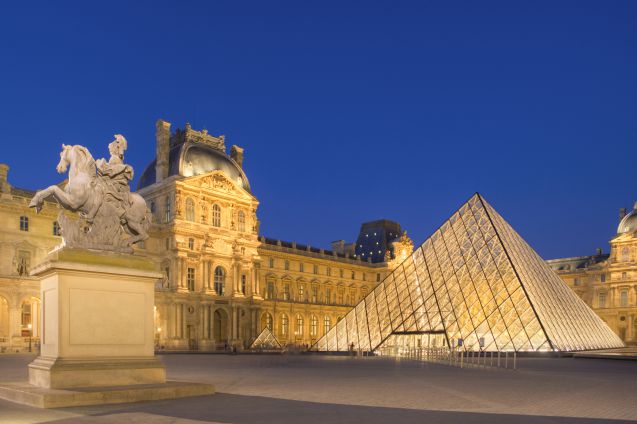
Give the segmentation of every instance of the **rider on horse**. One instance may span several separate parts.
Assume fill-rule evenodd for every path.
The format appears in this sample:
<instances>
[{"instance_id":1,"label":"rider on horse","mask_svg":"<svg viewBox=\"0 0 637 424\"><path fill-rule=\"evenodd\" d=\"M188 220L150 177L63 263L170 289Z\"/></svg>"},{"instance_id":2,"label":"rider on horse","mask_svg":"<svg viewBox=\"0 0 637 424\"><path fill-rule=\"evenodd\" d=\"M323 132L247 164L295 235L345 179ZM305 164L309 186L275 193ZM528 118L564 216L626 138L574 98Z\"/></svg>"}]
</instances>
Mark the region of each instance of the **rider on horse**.
<instances>
[{"instance_id":1,"label":"rider on horse","mask_svg":"<svg viewBox=\"0 0 637 424\"><path fill-rule=\"evenodd\" d=\"M116 133L114 141L109 144L109 153L112 155L107 163L104 158L96 161L97 173L101 182L107 186L105 202L106 200L117 208L120 217L122 219L131 205L130 187L129 184L133 177L133 168L129 165L123 163L124 152L127 148L127 140L121 135Z\"/></svg>"}]
</instances>

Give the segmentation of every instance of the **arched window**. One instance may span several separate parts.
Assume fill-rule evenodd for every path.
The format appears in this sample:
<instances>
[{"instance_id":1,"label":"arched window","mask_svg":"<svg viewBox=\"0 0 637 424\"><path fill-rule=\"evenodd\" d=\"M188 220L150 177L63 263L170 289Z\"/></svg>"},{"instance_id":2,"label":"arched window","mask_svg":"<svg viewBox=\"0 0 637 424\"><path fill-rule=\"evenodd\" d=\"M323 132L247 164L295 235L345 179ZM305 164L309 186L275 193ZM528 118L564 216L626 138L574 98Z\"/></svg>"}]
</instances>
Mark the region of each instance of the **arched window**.
<instances>
[{"instance_id":1,"label":"arched window","mask_svg":"<svg viewBox=\"0 0 637 424\"><path fill-rule=\"evenodd\" d=\"M212 225L216 227L220 227L221 225L221 209L219 205L215 203L212 207Z\"/></svg>"},{"instance_id":2,"label":"arched window","mask_svg":"<svg viewBox=\"0 0 637 424\"><path fill-rule=\"evenodd\" d=\"M217 294L220 295L224 295L225 293L225 271L221 266L217 266L215 269L214 274L214 288Z\"/></svg>"},{"instance_id":3,"label":"arched window","mask_svg":"<svg viewBox=\"0 0 637 424\"><path fill-rule=\"evenodd\" d=\"M267 313L266 312L265 319L265 327L263 328L268 328L271 332L273 328L273 318L271 314Z\"/></svg>"},{"instance_id":4,"label":"arched window","mask_svg":"<svg viewBox=\"0 0 637 424\"><path fill-rule=\"evenodd\" d=\"M57 222L59 221L54 221L53 226L53 235L56 236L60 236L61 234L61 228L59 223Z\"/></svg>"},{"instance_id":5,"label":"arched window","mask_svg":"<svg viewBox=\"0 0 637 424\"><path fill-rule=\"evenodd\" d=\"M289 329L289 320L287 315L286 314L282 314L281 319L281 335L287 337Z\"/></svg>"},{"instance_id":6,"label":"arched window","mask_svg":"<svg viewBox=\"0 0 637 424\"><path fill-rule=\"evenodd\" d=\"M327 334L331 327L331 319L330 317L326 315L324 318L324 334Z\"/></svg>"},{"instance_id":7,"label":"arched window","mask_svg":"<svg viewBox=\"0 0 637 424\"><path fill-rule=\"evenodd\" d=\"M310 336L312 337L316 337L318 328L318 320L316 316L314 315L311 316L310 327Z\"/></svg>"},{"instance_id":8,"label":"arched window","mask_svg":"<svg viewBox=\"0 0 637 424\"><path fill-rule=\"evenodd\" d=\"M185 204L185 214L186 220L193 222L195 221L195 204L193 199L191 198L187 198Z\"/></svg>"},{"instance_id":9,"label":"arched window","mask_svg":"<svg viewBox=\"0 0 637 424\"><path fill-rule=\"evenodd\" d=\"M164 222L167 223L171 220L172 215L171 208L171 201L170 196L167 196L165 200L164 215Z\"/></svg>"},{"instance_id":10,"label":"arched window","mask_svg":"<svg viewBox=\"0 0 637 424\"><path fill-rule=\"evenodd\" d=\"M303 334L303 328L304 322L303 318L301 314L297 314L296 319L295 335L298 336L302 336Z\"/></svg>"},{"instance_id":11,"label":"arched window","mask_svg":"<svg viewBox=\"0 0 637 424\"><path fill-rule=\"evenodd\" d=\"M239 211L238 214L238 231L241 232L245 232L245 215L243 211Z\"/></svg>"}]
</instances>

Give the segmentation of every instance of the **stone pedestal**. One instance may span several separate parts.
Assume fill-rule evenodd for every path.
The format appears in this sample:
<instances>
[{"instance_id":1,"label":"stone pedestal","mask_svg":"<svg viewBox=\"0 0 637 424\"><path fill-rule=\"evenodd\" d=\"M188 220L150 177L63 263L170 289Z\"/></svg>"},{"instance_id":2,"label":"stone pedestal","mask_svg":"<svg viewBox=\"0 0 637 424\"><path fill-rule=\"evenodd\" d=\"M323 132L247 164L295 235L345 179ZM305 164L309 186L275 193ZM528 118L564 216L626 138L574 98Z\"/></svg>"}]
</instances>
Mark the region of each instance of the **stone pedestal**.
<instances>
[{"instance_id":1,"label":"stone pedestal","mask_svg":"<svg viewBox=\"0 0 637 424\"><path fill-rule=\"evenodd\" d=\"M44 407L56 407L109 402L123 402L198 395L214 393L214 387L206 384L166 382L165 366L154 354L154 297L155 283L162 275L154 270L154 263L148 259L132 255L79 249L62 249L49 255L45 261L30 273L41 280L42 324L41 353L29 366L29 385L22 384L0 387L0 397Z\"/></svg>"},{"instance_id":2,"label":"stone pedestal","mask_svg":"<svg viewBox=\"0 0 637 424\"><path fill-rule=\"evenodd\" d=\"M154 270L154 264L148 259L125 254L74 249L63 249L49 255L45 262L33 269L32 275L40 278L43 319L41 354L29 367L29 383L39 387L59 389L63 388L165 383L165 370L163 365L154 355L154 285L161 275Z\"/></svg>"}]
</instances>

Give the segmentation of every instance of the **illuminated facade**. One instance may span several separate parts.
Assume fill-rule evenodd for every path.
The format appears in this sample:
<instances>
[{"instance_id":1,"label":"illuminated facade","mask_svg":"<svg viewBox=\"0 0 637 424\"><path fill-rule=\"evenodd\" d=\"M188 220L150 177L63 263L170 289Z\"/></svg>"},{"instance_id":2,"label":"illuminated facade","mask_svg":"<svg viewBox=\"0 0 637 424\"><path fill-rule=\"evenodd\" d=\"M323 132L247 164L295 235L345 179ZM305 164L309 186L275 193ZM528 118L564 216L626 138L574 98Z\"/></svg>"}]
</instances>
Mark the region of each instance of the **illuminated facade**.
<instances>
[{"instance_id":1,"label":"illuminated facade","mask_svg":"<svg viewBox=\"0 0 637 424\"><path fill-rule=\"evenodd\" d=\"M610 254L603 254L600 248L596 255L556 259L547 261L549 265L568 285L575 292L586 302L627 345L636 346L637 342L637 203L634 209L627 214L625 209L620 210L620 219L615 237L610 242Z\"/></svg>"},{"instance_id":2,"label":"illuminated facade","mask_svg":"<svg viewBox=\"0 0 637 424\"><path fill-rule=\"evenodd\" d=\"M312 345L341 323L339 329L348 323L343 318L363 299L375 298L370 296L396 267L403 270L414 245L397 223L381 220L363 224L355 243L334 242L330 250L268 238L259 234L258 203L243 168L243 149L235 145L226 153L225 138L194 130L189 125L172 132L168 122L158 120L156 127L156 158L141 174L138 187L153 214L152 237L136 247L136 253L153 258L165 277L156 284L155 325L156 348L168 350L211 350L248 347L266 327L281 344ZM60 242L56 205L50 202L39 215L27 206L34 193L13 187L8 183L8 166L0 166L0 351L21 351L38 342L40 307L38 282L28 275L31 266L39 262ZM618 259L607 273L610 284L594 286L601 294L606 287L606 306L612 301L622 303L626 286L630 308L618 309L592 307L621 335L625 326L627 338L635 337L635 286L637 255L633 236L623 235L613 245ZM436 343L462 337L471 345L484 329L498 326L489 303L481 310L475 302L456 321L457 333L441 339L443 319L427 310L427 319L432 331L426 338ZM497 346L526 346L543 349L546 345L538 331L534 320L526 329L527 344L519 343L520 333L512 335L508 340L493 338ZM467 315L479 320L475 337L461 324ZM531 313L520 304L516 311L522 319ZM517 332L519 324L515 319L506 333ZM516 291L504 303L518 302ZM597 268L589 268L586 275L599 275ZM600 299L587 290L584 299ZM622 326L622 316L632 324ZM381 335L387 332L386 326L378 330ZM579 294L582 288L571 284ZM569 274L558 270L569 281ZM370 348L377 336L369 340ZM631 256L625 255L627 245Z\"/></svg>"},{"instance_id":3,"label":"illuminated facade","mask_svg":"<svg viewBox=\"0 0 637 424\"><path fill-rule=\"evenodd\" d=\"M243 168L243 149L234 145L226 155L225 138L194 130L190 126L171 132L169 123L159 120L156 127L156 158L141 175L137 191L146 199L154 216L151 237L137 252L154 258L165 275L164 281L158 283L156 295L156 340L158 348L178 350L217 350L231 347L247 348L267 326L281 344L311 345L342 317L383 278L392 265L391 252L386 246L382 250L382 255L390 251L388 262L367 260L351 251L350 245L338 242L329 250L259 236L258 203ZM389 246L393 250L403 248L404 243L394 239L397 247Z\"/></svg>"},{"instance_id":4,"label":"illuminated facade","mask_svg":"<svg viewBox=\"0 0 637 424\"><path fill-rule=\"evenodd\" d=\"M620 347L624 344L585 303L573 293L534 251L480 195L476 194L364 299L355 306L339 323L312 347L319 351L376 350L397 337L417 334L440 339L449 347L472 350L503 351L572 351Z\"/></svg>"},{"instance_id":5,"label":"illuminated facade","mask_svg":"<svg viewBox=\"0 0 637 424\"><path fill-rule=\"evenodd\" d=\"M0 352L28 351L29 344L36 345L42 331L39 326L41 309L39 281L28 275L30 267L43 259L54 246L60 244L61 239L56 221L57 213L54 205L48 202L41 214L37 215L28 206L33 192L12 187L7 180L9 168L6 164L0 164L0 222L2 226L0 233Z\"/></svg>"}]
</instances>

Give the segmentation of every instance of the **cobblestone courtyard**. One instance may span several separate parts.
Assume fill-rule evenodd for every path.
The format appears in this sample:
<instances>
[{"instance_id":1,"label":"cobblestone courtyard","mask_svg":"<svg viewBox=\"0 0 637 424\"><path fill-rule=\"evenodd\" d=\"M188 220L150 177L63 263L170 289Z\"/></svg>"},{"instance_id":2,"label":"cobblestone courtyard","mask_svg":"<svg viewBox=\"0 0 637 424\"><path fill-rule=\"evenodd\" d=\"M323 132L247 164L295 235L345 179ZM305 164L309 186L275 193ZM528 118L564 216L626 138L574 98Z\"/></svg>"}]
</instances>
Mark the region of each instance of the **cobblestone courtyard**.
<instances>
[{"instance_id":1,"label":"cobblestone courtyard","mask_svg":"<svg viewBox=\"0 0 637 424\"><path fill-rule=\"evenodd\" d=\"M59 423L184 423L207 422L234 423L400 423L505 422L528 423L577 423L637 421L637 362L589 359L555 358L521 358L518 371L490 369L462 369L414 361L377 358L352 358L333 356L219 355L161 355L167 367L169 379L214 383L218 393L212 396L158 402L48 410L41 410L0 400L0 423L54 422ZM0 360L0 381L26 380L26 366L34 357L27 355L1 355Z\"/></svg>"}]
</instances>

